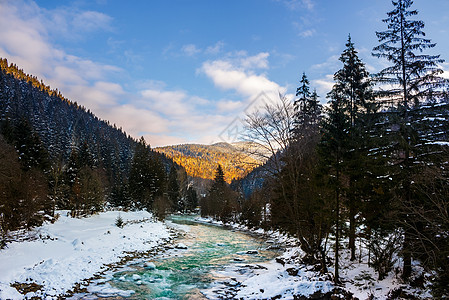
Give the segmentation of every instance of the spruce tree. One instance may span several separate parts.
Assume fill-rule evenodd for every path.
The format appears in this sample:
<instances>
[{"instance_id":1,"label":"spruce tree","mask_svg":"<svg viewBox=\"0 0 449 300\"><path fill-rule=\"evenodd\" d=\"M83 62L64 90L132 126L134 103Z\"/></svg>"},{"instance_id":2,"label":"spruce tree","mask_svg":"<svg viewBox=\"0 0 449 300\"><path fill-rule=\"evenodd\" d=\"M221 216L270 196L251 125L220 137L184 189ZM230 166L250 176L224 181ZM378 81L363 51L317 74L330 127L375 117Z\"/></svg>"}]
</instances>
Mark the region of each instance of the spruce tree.
<instances>
[{"instance_id":1,"label":"spruce tree","mask_svg":"<svg viewBox=\"0 0 449 300\"><path fill-rule=\"evenodd\" d=\"M211 216L218 220L220 220L225 223L231 221L232 215L237 209L236 196L234 192L230 188L225 181L223 169L221 165L218 165L215 176L214 180L209 190L206 198L202 199L201 206L201 214L204 216Z\"/></svg>"},{"instance_id":2,"label":"spruce tree","mask_svg":"<svg viewBox=\"0 0 449 300\"><path fill-rule=\"evenodd\" d=\"M416 130L422 116L422 104L440 103L447 97L445 90L448 81L440 77L443 71L437 66L443 62L439 55L432 55L424 54L425 50L433 48L436 44L425 38L424 21L411 19L419 13L411 8L413 0L392 0L394 9L387 13L387 18L382 21L387 24L387 30L380 32L376 32L380 44L373 49L373 56L388 60L392 64L379 72L376 77L379 84L386 84L385 88L379 92L379 99L383 101L383 108L391 107L384 117L391 126L385 134L391 138L393 144L385 151L389 152L390 164L395 167L390 170L389 175L394 179L397 189L396 194L403 207L416 205L413 193L413 184L415 175L422 172L423 160L418 161L417 157L424 155L428 148L426 144L422 139L424 131ZM411 258L412 252L410 232L410 220L407 213L403 213L398 219L403 219L402 223L405 234L403 246L403 278L408 278L411 273Z\"/></svg>"},{"instance_id":3,"label":"spruce tree","mask_svg":"<svg viewBox=\"0 0 449 300\"><path fill-rule=\"evenodd\" d=\"M167 189L168 197L174 209L177 211L183 212L186 208L184 203L180 196L180 189L178 180L177 171L174 165L173 165L170 170L168 181L168 187Z\"/></svg>"},{"instance_id":4,"label":"spruce tree","mask_svg":"<svg viewBox=\"0 0 449 300\"><path fill-rule=\"evenodd\" d=\"M318 96L316 90L310 93L310 83L305 73L304 72L300 81L300 86L297 88L296 93L297 98L294 102L294 109L295 113L294 118L294 139L300 139L307 132L313 127L317 127L320 118L321 112L321 106L318 100Z\"/></svg>"},{"instance_id":5,"label":"spruce tree","mask_svg":"<svg viewBox=\"0 0 449 300\"><path fill-rule=\"evenodd\" d=\"M360 208L360 203L356 200L361 198L359 191L361 187L364 183L362 179L367 171L360 167L363 165L362 160L366 160L367 144L370 137L369 130L366 126L373 113L374 108L371 104L373 101L373 95L370 78L364 64L360 59L349 34L346 47L339 59L344 66L338 71L334 75L335 84L333 88L333 95L337 95L341 100L342 109L344 113L348 118L349 127L346 135L347 142L344 149L345 155L345 170L343 170L349 181L346 188L346 204L348 212L349 222L349 247L351 250L351 260L355 260L355 236L356 222L355 217Z\"/></svg>"},{"instance_id":6,"label":"spruce tree","mask_svg":"<svg viewBox=\"0 0 449 300\"><path fill-rule=\"evenodd\" d=\"M49 167L48 152L45 150L39 137L34 131L31 125L27 119L22 118L17 125L14 130L14 138L17 150L19 154L19 159L21 163L24 170L29 170L33 168L36 168L45 172Z\"/></svg>"},{"instance_id":7,"label":"spruce tree","mask_svg":"<svg viewBox=\"0 0 449 300\"><path fill-rule=\"evenodd\" d=\"M129 177L129 187L130 193L134 203L134 207L138 209L145 209L143 208L151 209L152 196L151 193L151 186L155 183L151 181L150 157L150 153L145 141L142 136L138 143L136 146Z\"/></svg>"},{"instance_id":8,"label":"spruce tree","mask_svg":"<svg viewBox=\"0 0 449 300\"><path fill-rule=\"evenodd\" d=\"M187 190L186 197L186 201L187 209L193 212L198 205L198 197L197 193L193 187L191 185Z\"/></svg>"},{"instance_id":9,"label":"spruce tree","mask_svg":"<svg viewBox=\"0 0 449 300\"><path fill-rule=\"evenodd\" d=\"M341 224L342 226L341 213L342 199L344 191L344 176L343 172L348 152L347 146L349 145L348 133L350 129L350 120L349 116L346 112L343 97L334 84L333 90L328 95L329 100L329 105L326 111L326 116L322 122L322 135L319 147L319 153L321 160L321 167L322 173L328 176L329 185L334 191L334 204L335 242L335 270L334 279L337 284L340 281L339 276L339 264L340 246Z\"/></svg>"},{"instance_id":10,"label":"spruce tree","mask_svg":"<svg viewBox=\"0 0 449 300\"><path fill-rule=\"evenodd\" d=\"M303 74L300 81L300 85L296 91L296 97L300 97L294 101L295 117L295 127L298 129L307 124L307 120L306 115L308 108L308 103L311 95L310 90L310 83L305 73Z\"/></svg>"}]
</instances>

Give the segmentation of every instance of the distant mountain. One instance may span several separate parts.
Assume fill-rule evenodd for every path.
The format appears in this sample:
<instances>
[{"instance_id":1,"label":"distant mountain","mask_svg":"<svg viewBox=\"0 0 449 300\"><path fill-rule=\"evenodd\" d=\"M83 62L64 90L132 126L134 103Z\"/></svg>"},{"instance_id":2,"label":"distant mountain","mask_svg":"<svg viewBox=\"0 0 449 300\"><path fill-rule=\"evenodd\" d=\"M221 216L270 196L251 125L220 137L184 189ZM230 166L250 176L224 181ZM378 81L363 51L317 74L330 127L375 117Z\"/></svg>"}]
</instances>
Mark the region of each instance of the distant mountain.
<instances>
[{"instance_id":1,"label":"distant mountain","mask_svg":"<svg viewBox=\"0 0 449 300\"><path fill-rule=\"evenodd\" d=\"M170 146L155 148L155 151L165 154L169 158L170 158L176 163L184 167L188 175L194 177L198 177L206 179L213 179L217 168L218 164L222 165L225 175L225 180L229 183L233 180L242 178L252 170L264 162L246 154L242 150L248 145L242 142L233 144L225 143L218 143L210 145L192 144L186 144Z\"/></svg>"}]
</instances>

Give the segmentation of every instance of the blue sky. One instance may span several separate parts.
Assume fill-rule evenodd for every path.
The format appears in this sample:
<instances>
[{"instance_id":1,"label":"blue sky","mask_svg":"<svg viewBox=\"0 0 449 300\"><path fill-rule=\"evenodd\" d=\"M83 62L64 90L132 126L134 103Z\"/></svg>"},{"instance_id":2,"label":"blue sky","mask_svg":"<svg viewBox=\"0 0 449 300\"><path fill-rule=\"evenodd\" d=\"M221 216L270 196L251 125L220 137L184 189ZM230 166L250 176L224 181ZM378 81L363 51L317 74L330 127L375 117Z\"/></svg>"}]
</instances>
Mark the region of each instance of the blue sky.
<instances>
[{"instance_id":1,"label":"blue sky","mask_svg":"<svg viewBox=\"0 0 449 300\"><path fill-rule=\"evenodd\" d=\"M142 136L153 146L194 142L207 144L225 139L221 133L231 124L243 116L249 105L263 91L268 98L275 99L278 92L291 96L295 91L302 72L306 72L313 88L317 89L323 103L332 83L332 76L340 67L339 58L349 33L369 71L373 73L385 66L385 62L372 57L371 50L378 43L374 32L385 30L385 25L381 21L392 8L391 0L315 0L143 1L95 0L54 1L0 0L0 55L22 67L26 72L37 76L72 100L90 109L99 117L117 125L136 138ZM414 8L419 10L418 18L424 20L426 36L438 45L433 51L449 61L449 0L415 0ZM449 63L444 63L441 68L449 71Z\"/></svg>"}]
</instances>

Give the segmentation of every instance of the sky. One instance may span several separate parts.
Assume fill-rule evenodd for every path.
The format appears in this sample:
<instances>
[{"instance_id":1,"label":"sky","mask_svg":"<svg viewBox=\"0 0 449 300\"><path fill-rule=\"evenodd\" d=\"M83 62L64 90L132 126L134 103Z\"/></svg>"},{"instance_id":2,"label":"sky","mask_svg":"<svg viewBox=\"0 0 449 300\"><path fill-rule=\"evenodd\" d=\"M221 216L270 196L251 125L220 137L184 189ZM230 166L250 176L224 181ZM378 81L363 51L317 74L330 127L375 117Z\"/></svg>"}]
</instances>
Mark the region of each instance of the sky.
<instances>
[{"instance_id":1,"label":"sky","mask_svg":"<svg viewBox=\"0 0 449 300\"><path fill-rule=\"evenodd\" d=\"M197 143L232 142L237 140L246 113L253 111L268 101L276 101L280 93L293 98L303 72L307 74L312 88L317 90L322 103L326 103L326 94L332 87L332 76L342 66L338 59L345 46L349 34L369 72L374 73L386 66L388 62L372 57L371 52L378 43L375 32L387 29L382 20L393 7L390 0L215 0L120 1L116 0L0 0L0 56L16 64L27 73L37 76L53 88L58 88L64 96L84 106L102 119L108 120L136 138L143 136L152 147L185 143ZM429 53L440 54L443 59L449 60L449 0L415 0L412 8L419 10L417 18L425 22L426 37L438 44ZM449 62L440 65L445 71L444 76L449 78Z\"/></svg>"}]
</instances>

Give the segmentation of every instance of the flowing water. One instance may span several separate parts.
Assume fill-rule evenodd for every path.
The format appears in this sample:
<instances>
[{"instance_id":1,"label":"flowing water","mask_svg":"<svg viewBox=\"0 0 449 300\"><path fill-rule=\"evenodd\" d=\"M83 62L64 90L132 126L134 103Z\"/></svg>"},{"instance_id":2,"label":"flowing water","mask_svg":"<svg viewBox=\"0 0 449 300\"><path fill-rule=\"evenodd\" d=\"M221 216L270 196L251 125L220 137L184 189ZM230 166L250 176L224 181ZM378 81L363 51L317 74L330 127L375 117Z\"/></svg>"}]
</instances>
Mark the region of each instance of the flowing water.
<instances>
[{"instance_id":1,"label":"flowing water","mask_svg":"<svg viewBox=\"0 0 449 300\"><path fill-rule=\"evenodd\" d=\"M178 224L188 225L189 229L184 237L176 240L175 244L182 243L188 249L172 249L158 256L143 260L134 261L123 267L118 271L112 274L105 280L98 282L89 288L90 294L79 295L78 299L95 299L99 297L108 299L206 299L200 291L208 288L214 281L226 279L226 275L219 272L225 267L234 264L248 265L267 261L279 254L275 251L266 249L270 246L261 239L241 232L232 231L218 226L208 225L195 222L192 216L172 216L171 221Z\"/></svg>"}]
</instances>

